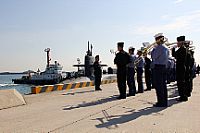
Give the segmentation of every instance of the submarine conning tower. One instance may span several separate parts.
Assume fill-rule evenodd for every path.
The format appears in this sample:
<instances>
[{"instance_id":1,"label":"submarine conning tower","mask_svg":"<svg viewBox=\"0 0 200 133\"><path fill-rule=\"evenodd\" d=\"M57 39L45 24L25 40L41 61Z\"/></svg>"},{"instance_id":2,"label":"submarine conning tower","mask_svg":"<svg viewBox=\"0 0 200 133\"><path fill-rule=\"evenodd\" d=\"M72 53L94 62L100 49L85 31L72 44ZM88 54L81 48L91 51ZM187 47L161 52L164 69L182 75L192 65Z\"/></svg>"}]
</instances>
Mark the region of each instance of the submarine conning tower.
<instances>
[{"instance_id":1,"label":"submarine conning tower","mask_svg":"<svg viewBox=\"0 0 200 133\"><path fill-rule=\"evenodd\" d=\"M94 71L93 66L94 61L94 57L92 55L92 51L93 47L92 44L90 45L88 40L88 51L85 53L87 53L85 57L85 76L89 77L93 77L94 75L93 76Z\"/></svg>"}]
</instances>

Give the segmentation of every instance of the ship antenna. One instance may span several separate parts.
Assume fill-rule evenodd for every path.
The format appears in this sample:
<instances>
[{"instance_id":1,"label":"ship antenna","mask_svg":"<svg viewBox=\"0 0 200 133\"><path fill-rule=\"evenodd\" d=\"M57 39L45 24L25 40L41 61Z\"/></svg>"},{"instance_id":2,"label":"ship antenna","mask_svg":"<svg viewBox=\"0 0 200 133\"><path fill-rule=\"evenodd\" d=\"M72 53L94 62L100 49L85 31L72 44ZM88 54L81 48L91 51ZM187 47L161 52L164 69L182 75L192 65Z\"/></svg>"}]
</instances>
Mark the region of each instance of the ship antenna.
<instances>
[{"instance_id":1,"label":"ship antenna","mask_svg":"<svg viewBox=\"0 0 200 133\"><path fill-rule=\"evenodd\" d=\"M92 55L92 51L93 47L91 43L91 45L91 57Z\"/></svg>"},{"instance_id":2,"label":"ship antenna","mask_svg":"<svg viewBox=\"0 0 200 133\"><path fill-rule=\"evenodd\" d=\"M88 48L87 55L91 54L90 53L89 42L88 40Z\"/></svg>"},{"instance_id":3,"label":"ship antenna","mask_svg":"<svg viewBox=\"0 0 200 133\"><path fill-rule=\"evenodd\" d=\"M50 48L47 48L44 50L47 54L47 67L49 67L50 61L51 60L50 57L49 52L50 54Z\"/></svg>"}]
</instances>

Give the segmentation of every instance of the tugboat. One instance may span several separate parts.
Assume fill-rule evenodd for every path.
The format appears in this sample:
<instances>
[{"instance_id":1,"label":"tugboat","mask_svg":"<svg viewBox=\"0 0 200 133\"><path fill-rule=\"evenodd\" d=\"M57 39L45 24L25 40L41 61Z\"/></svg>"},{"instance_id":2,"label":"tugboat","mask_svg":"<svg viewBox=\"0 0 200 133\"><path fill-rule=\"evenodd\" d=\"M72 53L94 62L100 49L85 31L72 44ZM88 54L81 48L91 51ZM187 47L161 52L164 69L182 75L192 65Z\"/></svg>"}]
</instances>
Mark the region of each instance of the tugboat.
<instances>
[{"instance_id":1,"label":"tugboat","mask_svg":"<svg viewBox=\"0 0 200 133\"><path fill-rule=\"evenodd\" d=\"M45 51L47 54L47 64L46 68L44 72L40 72L39 68L37 72L33 74L29 73L28 76L22 76L22 78L18 79L13 79L11 80L15 83L13 84L25 84L42 85L46 85L57 84L61 82L66 79L66 72L65 74L62 70L62 67L56 60L54 64L50 64L51 59L50 58L49 54L50 52L50 48L46 48Z\"/></svg>"}]
</instances>

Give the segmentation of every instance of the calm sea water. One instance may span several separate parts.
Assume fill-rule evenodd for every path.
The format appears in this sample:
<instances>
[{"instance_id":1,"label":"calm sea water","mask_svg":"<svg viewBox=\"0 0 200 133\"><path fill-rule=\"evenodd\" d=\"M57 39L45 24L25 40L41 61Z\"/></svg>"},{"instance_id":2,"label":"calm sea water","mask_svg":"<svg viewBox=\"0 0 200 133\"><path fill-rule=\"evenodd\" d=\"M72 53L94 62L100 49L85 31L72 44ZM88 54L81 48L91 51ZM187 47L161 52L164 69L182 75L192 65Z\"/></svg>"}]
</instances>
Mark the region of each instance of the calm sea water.
<instances>
[{"instance_id":1,"label":"calm sea water","mask_svg":"<svg viewBox=\"0 0 200 133\"><path fill-rule=\"evenodd\" d=\"M31 87L32 87L31 85L15 84L12 82L12 79L17 79L22 77L23 76L25 75L20 75L20 74L18 75L0 75L0 90L5 89L14 89L18 90L21 94L27 94L31 93Z\"/></svg>"},{"instance_id":2,"label":"calm sea water","mask_svg":"<svg viewBox=\"0 0 200 133\"><path fill-rule=\"evenodd\" d=\"M25 75L23 75L17 74L19 75L0 75L0 90L5 89L14 89L18 90L21 94L30 94L31 92L31 87L34 85L20 84L14 84L12 81L12 79L18 79ZM61 83L70 83L81 82L85 82L86 80L86 82L90 81L90 79L86 77L79 77L81 78L67 80ZM116 77L116 75L112 74L114 75L103 75L102 80L111 79L115 79Z\"/></svg>"}]
</instances>

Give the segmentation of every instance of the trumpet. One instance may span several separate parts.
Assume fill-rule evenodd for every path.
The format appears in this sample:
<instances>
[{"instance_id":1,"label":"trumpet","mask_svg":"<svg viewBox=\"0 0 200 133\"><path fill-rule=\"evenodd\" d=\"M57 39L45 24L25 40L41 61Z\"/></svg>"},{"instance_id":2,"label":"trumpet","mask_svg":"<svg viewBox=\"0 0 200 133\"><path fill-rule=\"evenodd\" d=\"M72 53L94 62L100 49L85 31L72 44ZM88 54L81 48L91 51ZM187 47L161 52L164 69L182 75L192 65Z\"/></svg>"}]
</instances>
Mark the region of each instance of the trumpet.
<instances>
[{"instance_id":1,"label":"trumpet","mask_svg":"<svg viewBox=\"0 0 200 133\"><path fill-rule=\"evenodd\" d=\"M114 50L115 49L110 49L110 53L112 54L116 54L115 55L119 52Z\"/></svg>"}]
</instances>

